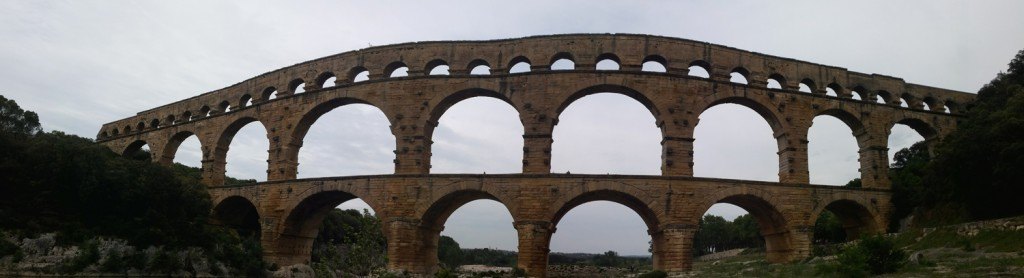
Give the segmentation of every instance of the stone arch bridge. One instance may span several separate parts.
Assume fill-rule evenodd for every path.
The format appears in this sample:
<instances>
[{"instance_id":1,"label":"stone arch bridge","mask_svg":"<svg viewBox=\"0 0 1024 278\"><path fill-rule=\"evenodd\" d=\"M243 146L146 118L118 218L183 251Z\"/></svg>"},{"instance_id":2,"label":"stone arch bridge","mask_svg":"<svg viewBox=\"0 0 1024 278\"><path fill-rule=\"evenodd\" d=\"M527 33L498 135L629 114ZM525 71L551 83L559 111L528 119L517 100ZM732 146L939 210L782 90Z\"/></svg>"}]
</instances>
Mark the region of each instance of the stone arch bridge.
<instances>
[{"instance_id":1,"label":"stone arch bridge","mask_svg":"<svg viewBox=\"0 0 1024 278\"><path fill-rule=\"evenodd\" d=\"M437 269L437 241L447 217L462 204L482 198L502 202L513 217L519 240L519 266L533 276L545 276L550 238L562 216L574 206L603 199L626 205L642 217L652 238L654 267L672 272L690 269L692 239L702 214L714 203L734 203L751 213L760 223L770 262L799 260L809 254L814 221L821 211L828 209L841 217L849 235L883 231L891 211L886 140L893 124L907 124L931 142L954 129L963 105L974 99L972 94L907 83L901 79L761 54L709 43L657 36L618 34L576 34L484 41L448 41L411 43L374 47L330 56L275 70L230 86L142 112L104 125L96 139L118 153L128 153L148 144L156 162L170 164L179 145L189 136L197 136L203 148L202 172L216 206L213 213L219 223L259 231L266 260L282 265L308 262L314 237L325 212L354 197L366 201L380 217L388 241L389 269L429 275ZM618 93L636 100L648 108L662 134L662 176L551 174L550 169L552 134L561 113L574 100L598 92ZM441 114L459 101L477 96L498 98L517 110L525 132L521 174L430 174L432 135ZM386 115L396 139L393 175L296 179L299 149L311 124L331 109L355 103L374 105ZM772 129L778 143L779 183L692 177L693 132L702 111L723 103L741 104L761 114ZM857 140L863 189L809 185L807 135L813 118L822 114L837 117L849 126ZM255 122L265 127L270 147L266 182L240 186L224 186L226 154L233 136L242 126ZM560 60L571 61L571 70L552 70L550 66ZM690 76L691 71L707 71L706 77ZM599 70L598 63L612 65L610 70Z\"/></svg>"}]
</instances>

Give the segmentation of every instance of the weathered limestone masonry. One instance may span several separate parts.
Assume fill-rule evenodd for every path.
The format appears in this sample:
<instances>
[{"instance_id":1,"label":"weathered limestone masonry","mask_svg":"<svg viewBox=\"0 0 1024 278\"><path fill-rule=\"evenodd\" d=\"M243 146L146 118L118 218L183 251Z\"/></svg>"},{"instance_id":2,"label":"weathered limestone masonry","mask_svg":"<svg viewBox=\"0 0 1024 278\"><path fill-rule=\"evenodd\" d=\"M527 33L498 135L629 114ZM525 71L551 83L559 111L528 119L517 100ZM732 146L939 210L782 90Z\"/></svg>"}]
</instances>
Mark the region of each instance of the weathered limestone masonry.
<instances>
[{"instance_id":1,"label":"weathered limestone masonry","mask_svg":"<svg viewBox=\"0 0 1024 278\"><path fill-rule=\"evenodd\" d=\"M383 222L388 242L389 268L427 275L437 270L436 243L447 216L464 203L479 199L494 199L508 207L519 235L519 265L532 276L545 277L549 242L561 216L576 205L595 200L615 201L635 210L646 222L653 240L655 268L679 271L689 269L691 240L700 217L712 204L721 202L739 205L757 217L766 240L769 261L784 262L807 256L810 246L810 225L825 208L843 217L850 235L883 230L890 210L887 150L888 132L897 123L909 125L931 142L954 130L962 105L974 99L971 94L905 83L901 79L771 56L703 42L644 35L579 34L486 41L424 42L375 47L331 56L276 70L228 87L146 111L102 126L96 140L117 152L128 153L148 144L157 162L170 164L182 140L196 134L203 150L203 177L216 201L215 216L222 224L259 231L267 260L282 265L308 262L315 231L328 210L347 200L359 197L371 205ZM564 175L550 173L552 134L560 114L570 103L586 95L603 92L619 93L630 97L648 107L663 135L662 176ZM514 175L430 175L432 132L443 112L459 101L477 96L499 98L518 110L524 128L523 173ZM297 180L298 154L311 123L334 108L356 103L374 105L386 115L396 138L394 175ZM780 183L693 178L693 132L702 111L724 102L743 105L757 111L771 125L778 143ZM859 143L863 190L808 185L807 132L814 116L833 115L849 125ZM227 151L233 136L242 126L254 122L264 125L270 143L267 182L239 187L223 187ZM550 70L550 65L561 58L575 62L573 70ZM607 59L619 65L619 70L596 70L596 64ZM710 79L687 75L693 65L709 71ZM529 64L529 72L509 73L509 69L520 62ZM449 66L449 75L428 75L436 66ZM661 65L665 72L642 71L644 63ZM408 69L408 77L389 77L403 66ZM730 82L731 73L743 76L748 84ZM369 71L369 81L353 82L356 75ZM781 84L781 89L767 88L769 78ZM471 75L481 65L487 75ZM797 91L804 84L810 92Z\"/></svg>"}]
</instances>

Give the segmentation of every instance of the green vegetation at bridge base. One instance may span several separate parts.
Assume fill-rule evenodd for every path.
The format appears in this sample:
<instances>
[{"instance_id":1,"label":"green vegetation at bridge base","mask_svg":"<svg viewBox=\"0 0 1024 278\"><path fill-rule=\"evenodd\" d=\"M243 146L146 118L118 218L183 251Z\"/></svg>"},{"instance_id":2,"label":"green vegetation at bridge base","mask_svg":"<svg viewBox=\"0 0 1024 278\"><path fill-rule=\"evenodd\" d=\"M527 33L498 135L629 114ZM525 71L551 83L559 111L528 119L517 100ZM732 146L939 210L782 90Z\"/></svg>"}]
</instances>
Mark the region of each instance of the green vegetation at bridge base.
<instances>
[{"instance_id":1,"label":"green vegetation at bridge base","mask_svg":"<svg viewBox=\"0 0 1024 278\"><path fill-rule=\"evenodd\" d=\"M239 237L234 231L207 225L212 201L197 177L179 169L164 167L148 161L123 157L88 139L55 131L43 133L35 113L22 110L15 102L0 96L0 218L0 272L59 274L89 273L127 273L194 274L201 272L229 275L259 275L263 268L257 240Z\"/></svg>"},{"instance_id":2,"label":"green vegetation at bridge base","mask_svg":"<svg viewBox=\"0 0 1024 278\"><path fill-rule=\"evenodd\" d=\"M888 236L871 236L864 240L835 246L835 252L817 252L813 257L799 262L783 264L771 264L766 261L763 253L748 253L715 261L699 261L694 264L694 269L686 277L867 277L879 272L890 272L884 277L972 277L1017 276L1024 272L1024 230L984 228L968 231L955 227L942 227L933 229L912 229L902 233ZM896 266L905 261L901 267Z\"/></svg>"},{"instance_id":3,"label":"green vegetation at bridge base","mask_svg":"<svg viewBox=\"0 0 1024 278\"><path fill-rule=\"evenodd\" d=\"M899 186L910 188L904 204L897 203L897 210L903 209L902 214L914 207L919 207L914 214L917 222L925 226L1013 216L1024 214L1024 206L1020 206L1020 196L1024 195L1024 170L1024 89L1024 50L1021 50L1009 64L1007 72L999 74L979 91L975 101L967 105L965 116L958 124L957 129L942 139L933 151L934 158L917 169L919 180L909 179ZM897 186L898 180L894 180L894 190L900 190Z\"/></svg>"}]
</instances>

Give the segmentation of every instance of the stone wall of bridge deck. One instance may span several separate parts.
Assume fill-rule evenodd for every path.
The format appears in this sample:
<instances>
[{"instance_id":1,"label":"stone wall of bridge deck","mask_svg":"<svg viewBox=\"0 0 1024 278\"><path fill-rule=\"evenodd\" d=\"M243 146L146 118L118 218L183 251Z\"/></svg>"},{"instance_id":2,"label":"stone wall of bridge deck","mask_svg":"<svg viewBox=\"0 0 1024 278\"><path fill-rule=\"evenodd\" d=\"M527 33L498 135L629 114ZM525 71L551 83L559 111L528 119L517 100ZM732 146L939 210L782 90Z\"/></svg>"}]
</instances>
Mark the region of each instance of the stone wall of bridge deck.
<instances>
[{"instance_id":1,"label":"stone wall of bridge deck","mask_svg":"<svg viewBox=\"0 0 1024 278\"><path fill-rule=\"evenodd\" d=\"M212 186L223 184L227 150L234 135L244 124L261 124L267 132L268 148L267 180L294 180L299 170L298 155L309 127L323 114L335 108L352 104L368 104L380 109L390 122L390 128L396 138L395 174L429 174L433 127L448 108L462 100L473 97L491 97L503 100L516 110L524 127L523 173L550 173L552 133L557 126L559 114L574 101L590 94L608 92L629 96L648 108L662 134L662 174L669 176L692 176L694 130L703 111L720 104L731 103L745 106L759 113L772 129L778 144L780 182L807 183L809 179L807 156L807 133L815 116L835 116L849 125L860 147L861 177L866 188L888 188L887 135L894 124L908 124L932 142L956 128L956 117L936 112L913 110L865 102L852 102L842 98L755 87L718 80L691 77L592 71L588 72L557 72L487 77L411 78L382 82L370 82L292 96L227 113L102 141L120 154L141 141L149 145L157 161L170 164L180 142L194 133L202 143L204 180Z\"/></svg>"},{"instance_id":2,"label":"stone wall of bridge deck","mask_svg":"<svg viewBox=\"0 0 1024 278\"><path fill-rule=\"evenodd\" d=\"M280 265L308 263L313 240L324 212L351 198L360 198L368 203L382 221L384 233L388 238L389 268L432 274L436 269L437 238L448 216L462 205L474 200L491 199L503 204L515 220L509 226L519 233L519 266L533 274L544 275L550 240L563 213L585 202L602 200L620 203L635 211L646 223L653 242L655 267L671 271L681 271L690 269L692 240L700 219L711 205L721 202L739 205L758 218L768 246L768 260L775 262L793 261L809 256L812 226L819 213L827 208L843 218L848 231L856 233L877 232L884 229L891 206L888 191L821 186L700 178L600 175L391 175L310 179L260 183L248 186L210 188L215 204L231 196L241 196L253 202L259 212L265 258Z\"/></svg>"},{"instance_id":3,"label":"stone wall of bridge deck","mask_svg":"<svg viewBox=\"0 0 1024 278\"><path fill-rule=\"evenodd\" d=\"M763 87L769 77L780 77L783 88L795 90L800 82L809 79L813 94L823 95L826 87L835 88L840 98L848 99L851 91L858 90L863 99L873 100L876 95L884 95L886 103L898 105L900 97L904 97L912 109L921 109L925 103L934 111L941 111L946 104L955 112L972 99L974 95L954 91L906 83L898 78L880 75L857 73L838 67L828 66L756 53L719 45L673 38L639 35L580 35L546 36L494 41L427 42L377 47L321 58L270 72L222 89L142 112L135 116L105 125L98 135L100 139L113 138L138 131L137 126L142 122L143 129L152 128L151 121L158 120L157 126L171 124L175 121L182 121L185 115L204 117L207 111L216 114L224 112L221 105L226 103L235 109L244 106L245 100L252 99L257 103L268 101L263 94L269 90L278 92L278 97L291 95L300 83L307 92L319 90L325 86L319 82L335 75L339 81L326 86L350 84L353 70L369 70L372 80L391 80L385 75L387 66L397 62L407 65L412 77L428 74L426 67L440 61L451 67L450 73L455 76L468 75L468 65L483 64L490 65L492 74L505 74L517 56L529 61L535 71L547 71L553 57L569 57L575 62L577 70L593 70L597 58L612 55L618 60L623 72L638 72L645 61L660 61L668 70L668 74L685 74L688 67L696 63L706 65L713 78L727 80L730 73L737 70L745 72L752 86Z\"/></svg>"}]
</instances>

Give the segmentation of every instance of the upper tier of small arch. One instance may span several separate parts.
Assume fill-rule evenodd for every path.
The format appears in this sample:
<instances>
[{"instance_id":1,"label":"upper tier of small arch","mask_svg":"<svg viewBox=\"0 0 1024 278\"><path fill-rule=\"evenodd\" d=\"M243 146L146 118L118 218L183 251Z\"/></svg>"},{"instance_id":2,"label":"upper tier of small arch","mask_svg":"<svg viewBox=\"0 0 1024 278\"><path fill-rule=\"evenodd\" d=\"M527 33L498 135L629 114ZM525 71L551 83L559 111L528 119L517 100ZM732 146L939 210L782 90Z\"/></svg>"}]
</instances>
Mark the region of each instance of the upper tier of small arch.
<instances>
[{"instance_id":1,"label":"upper tier of small arch","mask_svg":"<svg viewBox=\"0 0 1024 278\"><path fill-rule=\"evenodd\" d=\"M803 85L810 94L831 95L851 101L862 101L894 106L906 105L906 109L927 110L943 113L960 113L964 104L974 99L973 94L907 83L896 77L855 72L841 68L752 52L721 45L670 37L629 34L570 34L539 36L502 40L416 42L374 47L337 54L301 63L269 72L221 89L140 112L134 116L105 124L96 137L101 140L194 120L216 114L229 112L297 93L314 92L320 89L364 81L376 82L394 78L430 76L431 69L442 65L448 67L448 75L432 75L437 78L454 76L489 74L493 75L528 74L523 72L509 73L513 65L523 62L527 63L529 72L552 71L552 64L560 60L569 60L573 67L567 71L595 71L599 62L609 60L619 67L615 71L642 73L645 63L658 63L665 71L659 74L687 76L691 67L699 67L706 71L712 81L728 82L737 72L748 86L765 87L771 79L785 91L799 91ZM862 100L853 99L854 94Z\"/></svg>"}]
</instances>

